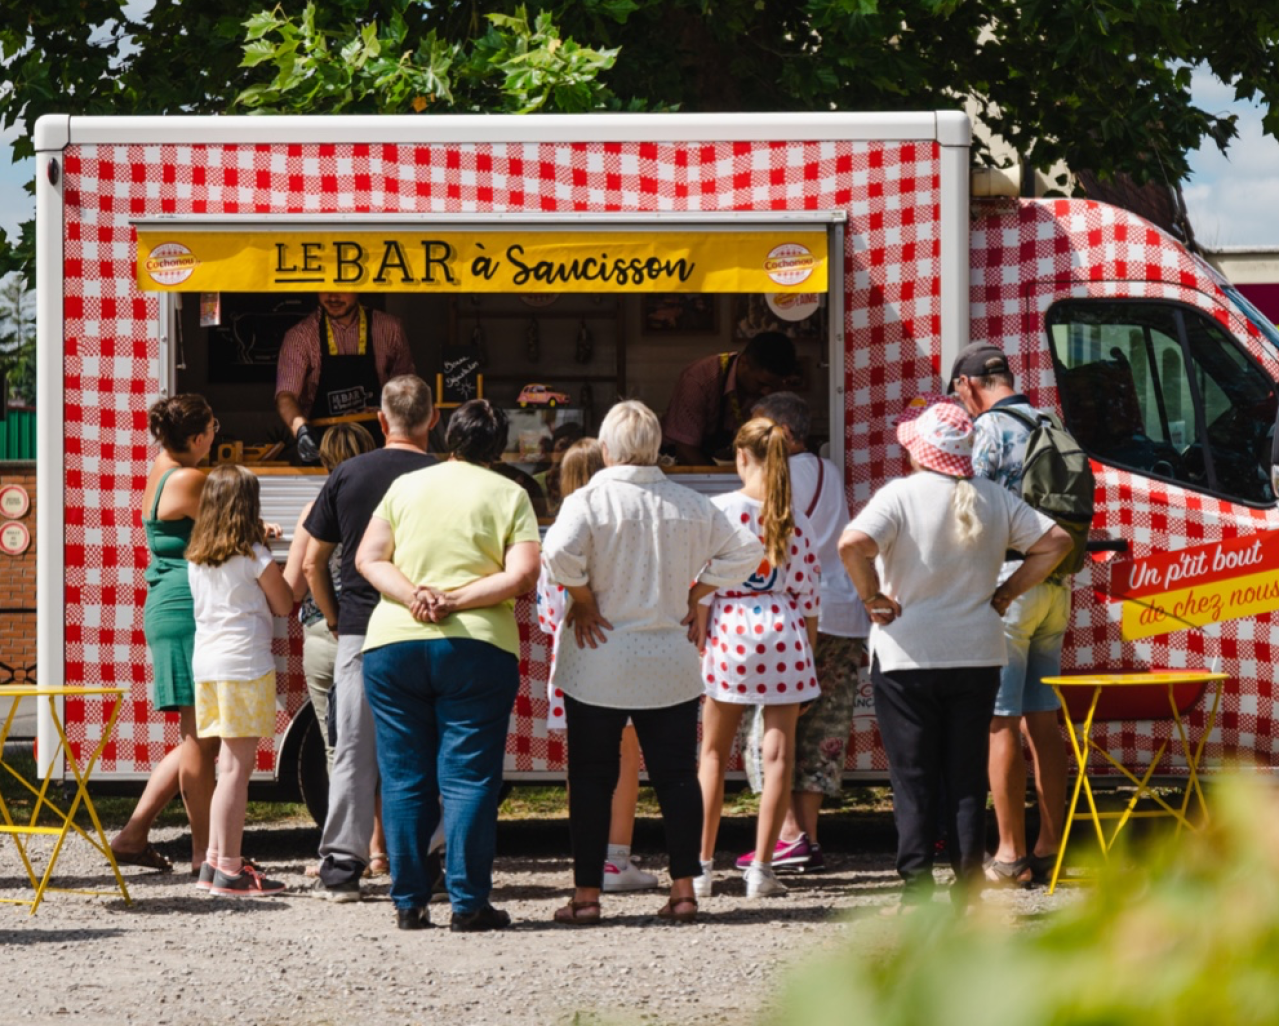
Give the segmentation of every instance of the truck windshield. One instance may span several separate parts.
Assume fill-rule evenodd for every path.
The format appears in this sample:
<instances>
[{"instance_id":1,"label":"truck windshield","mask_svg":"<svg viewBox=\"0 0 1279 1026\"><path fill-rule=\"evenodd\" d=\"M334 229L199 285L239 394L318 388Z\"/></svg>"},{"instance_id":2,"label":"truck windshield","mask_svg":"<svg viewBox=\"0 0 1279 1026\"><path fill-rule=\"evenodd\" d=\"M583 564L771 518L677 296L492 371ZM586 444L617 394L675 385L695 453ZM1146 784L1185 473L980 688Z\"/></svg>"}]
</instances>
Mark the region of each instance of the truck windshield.
<instances>
[{"instance_id":1,"label":"truck windshield","mask_svg":"<svg viewBox=\"0 0 1279 1026\"><path fill-rule=\"evenodd\" d=\"M1274 351L1274 355L1279 356L1279 329L1259 310L1233 286L1223 286L1223 290L1243 316L1253 324L1266 339Z\"/></svg>"}]
</instances>

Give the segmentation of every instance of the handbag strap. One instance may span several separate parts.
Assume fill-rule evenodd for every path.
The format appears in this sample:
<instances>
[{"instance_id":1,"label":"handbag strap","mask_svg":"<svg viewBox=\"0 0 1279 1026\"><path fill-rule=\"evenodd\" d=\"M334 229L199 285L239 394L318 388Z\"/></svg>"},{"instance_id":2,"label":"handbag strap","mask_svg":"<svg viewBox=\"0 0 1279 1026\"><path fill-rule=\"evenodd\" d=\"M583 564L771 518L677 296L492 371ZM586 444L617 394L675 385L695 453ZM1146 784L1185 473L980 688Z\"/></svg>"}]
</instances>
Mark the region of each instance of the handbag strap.
<instances>
[{"instance_id":1,"label":"handbag strap","mask_svg":"<svg viewBox=\"0 0 1279 1026\"><path fill-rule=\"evenodd\" d=\"M824 461L818 456L818 478L815 492L811 501L805 513L806 518L811 518L822 493L824 482Z\"/></svg>"}]
</instances>

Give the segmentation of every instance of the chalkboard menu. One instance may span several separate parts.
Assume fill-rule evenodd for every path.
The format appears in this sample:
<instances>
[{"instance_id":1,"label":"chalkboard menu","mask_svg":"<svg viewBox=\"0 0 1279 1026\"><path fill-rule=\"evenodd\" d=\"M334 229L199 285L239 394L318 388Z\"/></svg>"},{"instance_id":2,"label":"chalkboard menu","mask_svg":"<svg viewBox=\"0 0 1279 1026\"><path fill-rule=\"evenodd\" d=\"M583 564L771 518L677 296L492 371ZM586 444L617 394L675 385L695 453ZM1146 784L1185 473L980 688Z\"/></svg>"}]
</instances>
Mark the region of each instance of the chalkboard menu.
<instances>
[{"instance_id":1,"label":"chalkboard menu","mask_svg":"<svg viewBox=\"0 0 1279 1026\"><path fill-rule=\"evenodd\" d=\"M445 407L454 407L473 399L482 397L483 387L479 347L471 346L444 346L442 353L442 371L437 376L438 405Z\"/></svg>"}]
</instances>

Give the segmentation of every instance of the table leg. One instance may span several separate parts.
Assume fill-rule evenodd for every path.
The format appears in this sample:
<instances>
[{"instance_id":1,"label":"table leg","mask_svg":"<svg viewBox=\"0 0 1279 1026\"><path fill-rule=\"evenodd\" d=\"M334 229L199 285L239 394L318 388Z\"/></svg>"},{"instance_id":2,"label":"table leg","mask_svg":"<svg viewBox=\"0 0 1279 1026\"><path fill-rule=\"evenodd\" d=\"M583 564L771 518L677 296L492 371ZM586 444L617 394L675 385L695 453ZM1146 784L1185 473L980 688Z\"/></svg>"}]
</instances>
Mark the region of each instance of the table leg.
<instances>
[{"instance_id":1,"label":"table leg","mask_svg":"<svg viewBox=\"0 0 1279 1026\"><path fill-rule=\"evenodd\" d=\"M1215 684L1214 698L1204 729L1192 752L1184 723L1173 698L1171 686L1169 694L1174 719L1188 767L1188 780L1181 807L1181 818L1178 823L1177 836L1183 825L1190 826L1187 815L1192 793L1197 797L1201 814L1206 825L1209 814L1199 777L1198 769L1205 744L1215 725L1215 720L1218 713L1224 682L1218 680Z\"/></svg>"},{"instance_id":2,"label":"table leg","mask_svg":"<svg viewBox=\"0 0 1279 1026\"><path fill-rule=\"evenodd\" d=\"M33 890L37 885L36 874L20 836L13 830L16 826L2 794L0 794L0 816L19 853ZM30 789L30 785L19 773L3 761L4 748L12 728L21 701L20 697L11 701L10 711L0 732L0 767Z\"/></svg>"},{"instance_id":3,"label":"table leg","mask_svg":"<svg viewBox=\"0 0 1279 1026\"><path fill-rule=\"evenodd\" d=\"M1104 857L1106 849L1105 839L1097 812L1094 796L1087 778L1087 768L1092 722L1101 693L1100 687L1094 689L1082 729L1082 741L1076 730L1067 704L1061 691L1055 687L1058 698L1066 712L1064 717L1067 736L1076 759L1077 777L1063 824L1063 833L1048 893L1054 893L1059 880L1065 853L1077 813L1078 800L1081 790L1085 792Z\"/></svg>"},{"instance_id":4,"label":"table leg","mask_svg":"<svg viewBox=\"0 0 1279 1026\"><path fill-rule=\"evenodd\" d=\"M122 699L118 698L98 743L82 772L73 754L54 700L55 696L49 695L49 702L52 720L60 740L60 750L65 751L77 785L75 796L63 819L63 827L59 832L43 876L37 888L30 915L34 915L43 899L68 832L74 828L93 843L72 821L83 800L105 849L119 888L127 904L132 903L114 857L109 854L109 844L91 802L86 786L110 736ZM49 775L44 782L47 789Z\"/></svg>"}]
</instances>

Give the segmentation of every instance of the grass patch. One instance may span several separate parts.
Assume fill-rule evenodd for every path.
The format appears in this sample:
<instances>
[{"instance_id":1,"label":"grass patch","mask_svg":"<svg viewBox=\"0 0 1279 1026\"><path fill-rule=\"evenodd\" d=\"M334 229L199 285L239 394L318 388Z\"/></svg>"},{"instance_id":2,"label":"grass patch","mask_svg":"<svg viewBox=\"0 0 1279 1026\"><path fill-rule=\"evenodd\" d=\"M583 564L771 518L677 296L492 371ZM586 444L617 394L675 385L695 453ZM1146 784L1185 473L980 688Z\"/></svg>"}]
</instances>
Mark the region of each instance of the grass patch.
<instances>
[{"instance_id":1,"label":"grass patch","mask_svg":"<svg viewBox=\"0 0 1279 1026\"><path fill-rule=\"evenodd\" d=\"M563 785L515 785L501 807L500 814L504 819L521 820L566 819L568 815L567 790ZM884 812L891 810L891 792L889 788L848 787L838 799L828 797L824 802L823 814ZM730 785L731 789L726 793L723 816L727 818L753 818L758 814L759 797L748 788ZM641 787L637 807L637 817L660 819L660 809L652 787Z\"/></svg>"},{"instance_id":2,"label":"grass patch","mask_svg":"<svg viewBox=\"0 0 1279 1026\"><path fill-rule=\"evenodd\" d=\"M29 824L37 801L36 796L9 772L0 769L0 793L15 823ZM246 824L277 823L294 819L309 819L305 806L299 803L250 801L246 811ZM120 829L129 819L138 801L138 796L121 796L93 795L93 803L103 827L109 832ZM41 785L35 761L29 752L11 752L4 761L38 789ZM154 825L158 827L183 827L188 823L182 801L175 799L162 810ZM67 809L74 797L74 778L68 784L55 780L48 785L47 800L60 809ZM59 826L62 820L45 806L35 824L42 826ZM76 824L87 831L93 826L82 802L75 818Z\"/></svg>"}]
</instances>

